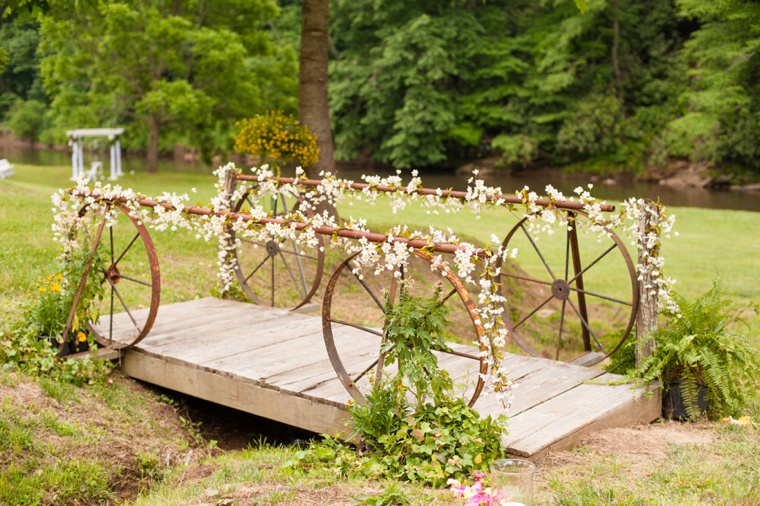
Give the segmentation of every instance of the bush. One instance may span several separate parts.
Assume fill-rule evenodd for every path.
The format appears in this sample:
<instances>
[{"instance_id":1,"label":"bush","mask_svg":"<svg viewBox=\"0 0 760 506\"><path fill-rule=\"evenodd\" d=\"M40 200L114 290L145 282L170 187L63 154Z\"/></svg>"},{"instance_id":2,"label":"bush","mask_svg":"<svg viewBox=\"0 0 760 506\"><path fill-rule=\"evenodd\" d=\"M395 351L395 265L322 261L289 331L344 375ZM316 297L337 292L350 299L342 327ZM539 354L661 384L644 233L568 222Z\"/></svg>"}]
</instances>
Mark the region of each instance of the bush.
<instances>
[{"instance_id":1,"label":"bush","mask_svg":"<svg viewBox=\"0 0 760 506\"><path fill-rule=\"evenodd\" d=\"M49 121L47 106L43 103L35 100L17 101L11 107L7 115L6 124L13 132L15 136L25 140L34 141L38 140L42 131L48 127Z\"/></svg>"}]
</instances>

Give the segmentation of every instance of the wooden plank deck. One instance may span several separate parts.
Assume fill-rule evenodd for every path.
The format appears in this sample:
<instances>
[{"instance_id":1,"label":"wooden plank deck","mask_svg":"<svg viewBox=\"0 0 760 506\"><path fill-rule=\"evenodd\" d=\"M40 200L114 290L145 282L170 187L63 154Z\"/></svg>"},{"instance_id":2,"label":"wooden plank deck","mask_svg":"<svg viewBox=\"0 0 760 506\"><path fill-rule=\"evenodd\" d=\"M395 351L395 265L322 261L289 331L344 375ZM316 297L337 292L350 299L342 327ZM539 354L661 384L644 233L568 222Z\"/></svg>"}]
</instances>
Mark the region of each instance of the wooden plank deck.
<instances>
[{"instance_id":1,"label":"wooden plank deck","mask_svg":"<svg viewBox=\"0 0 760 506\"><path fill-rule=\"evenodd\" d=\"M348 415L345 409L349 396L332 369L323 343L321 317L225 300L206 298L161 307L151 333L138 345L122 353L122 369L130 377L318 433L345 433ZM561 449L576 445L581 436L593 430L653 421L660 415L659 389L653 386L651 396L646 396L643 389L633 389L626 385L605 385L620 378L599 370L537 358L509 354L504 361L511 379L518 384L508 422L507 448L510 453L526 457L536 457L551 449ZM351 372L377 355L380 339L350 327L335 328L334 333L345 366ZM472 386L475 373L474 362L447 355L440 362L456 380ZM503 413L503 409L494 396L481 396L474 407L483 415ZM115 315L115 328L128 327L125 315Z\"/></svg>"}]
</instances>

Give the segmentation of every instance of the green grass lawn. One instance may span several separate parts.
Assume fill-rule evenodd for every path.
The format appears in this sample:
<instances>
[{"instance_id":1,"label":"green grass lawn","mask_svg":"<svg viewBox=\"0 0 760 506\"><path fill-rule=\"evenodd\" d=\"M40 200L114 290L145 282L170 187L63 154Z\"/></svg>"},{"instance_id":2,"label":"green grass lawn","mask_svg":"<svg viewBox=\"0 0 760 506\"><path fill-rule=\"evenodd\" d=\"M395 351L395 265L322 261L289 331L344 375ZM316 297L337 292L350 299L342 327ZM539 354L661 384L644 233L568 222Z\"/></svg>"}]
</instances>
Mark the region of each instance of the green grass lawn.
<instances>
[{"instance_id":1,"label":"green grass lawn","mask_svg":"<svg viewBox=\"0 0 760 506\"><path fill-rule=\"evenodd\" d=\"M674 443L661 442L654 448L646 442L597 445L593 439L561 457L563 462L541 461L537 479L537 504L698 504L732 502L755 505L757 499L759 442L757 429L701 424L689 431L703 431L710 437L698 436L694 445L680 431ZM295 454L296 448L266 448L224 453L199 465L162 467L166 454L139 453L140 486L152 486L131 504L185 504L192 502L224 501L233 496L243 503L291 505L309 502L349 504L348 497L381 492L390 483L336 475L327 465L308 471L283 467ZM0 182L0 326L21 316L20 304L34 297L36 280L55 272L58 248L52 239L50 194L60 187L70 187L68 167L39 167L19 165L13 178ZM760 213L683 208L674 210L680 235L664 242L668 274L678 279L677 289L691 298L707 290L716 271L723 277L726 295L740 302L760 299L756 259L760 246ZM65 476L76 480L78 475L61 463L71 460L66 444L82 449L82 441L93 439L95 429L57 414L28 416L19 410L26 403L8 403L0 412L0 440L24 446L14 458L44 473L23 470L0 477L0 493L23 505L21 483L34 488L40 497L62 489L63 485L48 478L48 470L63 466ZM208 295L216 282L216 245L197 241L189 232L151 232L161 263L163 304ZM395 217L382 204L372 209L360 203L340 209L343 216L371 216L370 225L381 229L402 221L420 229L431 223L444 224L466 237L487 241L492 233L503 238L518 219L503 210L486 213L478 219L468 212L432 220L423 210L412 208ZM163 173L152 175L127 175L120 183L152 196L164 191L185 192L197 187L197 200L207 202L213 194L214 177L195 174ZM450 504L448 492L404 486L413 505ZM88 498L110 495L105 478L91 474L96 467L108 470L106 464L88 464L81 469L89 476ZM110 426L129 427L132 419L119 414L120 410L139 405L130 399L102 411ZM654 424L640 433L679 431L682 424ZM517 259L525 269L534 268L537 260L523 250ZM541 243L548 257L561 256L563 250L547 240ZM8 394L19 381L2 372L0 382ZM614 272L600 268L600 275L615 289ZM98 440L109 464L112 440ZM65 412L84 401L48 402L62 405ZM87 387L82 392L104 392L113 397L112 389ZM47 397L39 396L27 409L36 411ZM79 414L93 408L75 408ZM47 444L46 436L60 442ZM141 412L135 416L154 420ZM68 439L61 443L61 430Z\"/></svg>"}]
</instances>

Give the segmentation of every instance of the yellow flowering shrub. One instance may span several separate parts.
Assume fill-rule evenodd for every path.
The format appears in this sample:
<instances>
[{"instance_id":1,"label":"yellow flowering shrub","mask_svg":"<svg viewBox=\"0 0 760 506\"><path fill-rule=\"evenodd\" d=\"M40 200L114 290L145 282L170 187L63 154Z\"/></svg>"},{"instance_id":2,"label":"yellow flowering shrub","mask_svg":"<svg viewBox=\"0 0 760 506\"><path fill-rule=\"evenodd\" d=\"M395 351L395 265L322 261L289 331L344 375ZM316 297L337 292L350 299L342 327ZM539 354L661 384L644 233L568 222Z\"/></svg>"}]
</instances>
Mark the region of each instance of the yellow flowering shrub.
<instances>
[{"instance_id":1,"label":"yellow flowering shrub","mask_svg":"<svg viewBox=\"0 0 760 506\"><path fill-rule=\"evenodd\" d=\"M292 160L297 161L303 168L318 162L319 150L316 137L309 128L301 124L291 115L287 115L280 111L271 111L264 114L245 119L236 124L242 128L235 137L235 150L240 153L249 154L260 157L262 161L269 163L272 168L278 169L285 163Z\"/></svg>"}]
</instances>

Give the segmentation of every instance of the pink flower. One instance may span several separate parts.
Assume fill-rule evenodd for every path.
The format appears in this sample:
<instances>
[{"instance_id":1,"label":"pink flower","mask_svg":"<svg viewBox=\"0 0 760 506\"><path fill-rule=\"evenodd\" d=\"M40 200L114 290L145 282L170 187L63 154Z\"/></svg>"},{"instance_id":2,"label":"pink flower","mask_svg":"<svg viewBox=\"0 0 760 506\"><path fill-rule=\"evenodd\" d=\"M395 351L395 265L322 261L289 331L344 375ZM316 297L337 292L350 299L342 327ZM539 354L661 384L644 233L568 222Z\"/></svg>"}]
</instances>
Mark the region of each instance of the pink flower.
<instances>
[{"instance_id":1,"label":"pink flower","mask_svg":"<svg viewBox=\"0 0 760 506\"><path fill-rule=\"evenodd\" d=\"M449 479L447 483L456 497L467 499L466 506L499 506L501 499L505 498L504 492L497 489L491 489L491 487L483 488L482 479L487 475L484 473L478 473L474 475L476 480L471 486L461 484L457 480Z\"/></svg>"}]
</instances>

